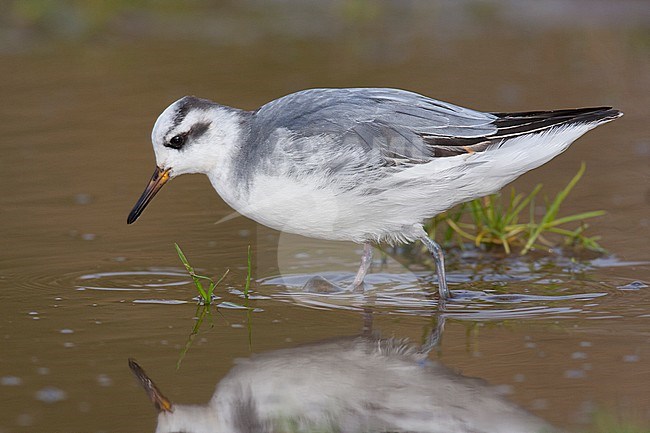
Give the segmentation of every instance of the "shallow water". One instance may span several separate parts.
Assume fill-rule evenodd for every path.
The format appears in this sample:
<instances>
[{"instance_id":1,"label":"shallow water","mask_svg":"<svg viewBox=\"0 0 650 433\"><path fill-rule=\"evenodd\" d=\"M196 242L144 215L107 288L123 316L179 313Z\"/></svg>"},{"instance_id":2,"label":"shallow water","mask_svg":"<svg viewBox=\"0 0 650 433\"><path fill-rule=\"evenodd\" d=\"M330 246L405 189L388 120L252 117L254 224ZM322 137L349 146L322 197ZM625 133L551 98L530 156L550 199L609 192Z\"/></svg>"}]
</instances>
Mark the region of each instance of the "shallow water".
<instances>
[{"instance_id":1,"label":"shallow water","mask_svg":"<svg viewBox=\"0 0 650 433\"><path fill-rule=\"evenodd\" d=\"M366 333L372 316L372 330L386 337L408 338L415 346L440 339L428 358L462 375L483 378L520 407L557 426L574 431L595 431L606 417L650 430L650 331L650 125L647 109L650 104L650 11L644 2L576 2L540 7L534 2L406 4L351 2L323 4L280 2L267 6L250 1L217 6L198 3L188 11L165 3L157 9L107 7L99 12L71 1L57 10L30 10L7 3L0 35L0 71L2 94L0 211L3 245L0 255L0 432L115 432L154 431L157 414L129 371L127 358L136 358L173 402L205 404L238 359ZM508 111L611 104L625 112L625 117L589 133L558 158L516 181L517 189L529 190L540 181L553 193L566 184L584 160L588 170L561 210L567 214L596 209L608 211L589 225L611 254L590 261L572 261L568 255L541 252L521 259L474 253L449 252L449 286L459 297L439 313L431 266L400 250L373 262L366 295L302 293L300 286L317 274L344 283L357 271L360 249L354 244L316 241L275 232L242 217L214 224L233 212L214 193L204 176L178 178L161 192L134 226L126 226L126 216L141 192L154 165L148 134L157 114L174 99L189 93L248 109L292 91L315 86L398 86L482 110ZM204 275L217 276L232 270L217 292L220 309L204 319L197 336L190 338L197 316L196 293L172 246L178 242L193 265ZM254 283L249 301L243 297L247 244L253 245ZM236 307L248 303L251 313ZM175 366L186 348L179 370Z\"/></svg>"}]
</instances>

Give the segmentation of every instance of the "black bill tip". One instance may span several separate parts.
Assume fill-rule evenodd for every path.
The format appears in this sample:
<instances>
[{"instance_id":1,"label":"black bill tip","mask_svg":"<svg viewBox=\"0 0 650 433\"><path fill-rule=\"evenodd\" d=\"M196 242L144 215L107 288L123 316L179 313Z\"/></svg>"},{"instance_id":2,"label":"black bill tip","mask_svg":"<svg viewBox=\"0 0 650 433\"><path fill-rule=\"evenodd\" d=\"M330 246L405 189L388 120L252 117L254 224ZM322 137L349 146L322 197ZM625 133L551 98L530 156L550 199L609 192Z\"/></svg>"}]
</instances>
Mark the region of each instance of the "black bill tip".
<instances>
[{"instance_id":1,"label":"black bill tip","mask_svg":"<svg viewBox=\"0 0 650 433\"><path fill-rule=\"evenodd\" d=\"M158 167L157 166L146 188L127 217L127 224L131 224L137 220L146 207L156 194L169 179L169 170L164 170Z\"/></svg>"}]
</instances>

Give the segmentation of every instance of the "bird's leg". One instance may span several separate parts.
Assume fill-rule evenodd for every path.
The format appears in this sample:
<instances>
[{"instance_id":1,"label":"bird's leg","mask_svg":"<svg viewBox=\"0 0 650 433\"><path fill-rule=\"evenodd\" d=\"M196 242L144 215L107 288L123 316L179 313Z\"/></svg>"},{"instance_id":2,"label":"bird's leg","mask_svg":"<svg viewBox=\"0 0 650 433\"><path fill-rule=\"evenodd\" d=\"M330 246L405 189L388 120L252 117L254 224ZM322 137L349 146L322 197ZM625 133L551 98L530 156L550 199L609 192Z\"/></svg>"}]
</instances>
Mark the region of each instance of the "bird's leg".
<instances>
[{"instance_id":1,"label":"bird's leg","mask_svg":"<svg viewBox=\"0 0 650 433\"><path fill-rule=\"evenodd\" d=\"M361 263L351 287L352 291L357 291L361 289L363 284L364 278L368 271L371 264L372 260L373 249L371 243L365 241L364 246L364 251L361 259Z\"/></svg>"},{"instance_id":2,"label":"bird's leg","mask_svg":"<svg viewBox=\"0 0 650 433\"><path fill-rule=\"evenodd\" d=\"M437 276L438 280L440 299L444 301L445 300L451 298L451 293L447 286L444 264L444 257L443 252L438 243L426 236L422 236L420 239L424 244L431 254L435 263Z\"/></svg>"}]
</instances>

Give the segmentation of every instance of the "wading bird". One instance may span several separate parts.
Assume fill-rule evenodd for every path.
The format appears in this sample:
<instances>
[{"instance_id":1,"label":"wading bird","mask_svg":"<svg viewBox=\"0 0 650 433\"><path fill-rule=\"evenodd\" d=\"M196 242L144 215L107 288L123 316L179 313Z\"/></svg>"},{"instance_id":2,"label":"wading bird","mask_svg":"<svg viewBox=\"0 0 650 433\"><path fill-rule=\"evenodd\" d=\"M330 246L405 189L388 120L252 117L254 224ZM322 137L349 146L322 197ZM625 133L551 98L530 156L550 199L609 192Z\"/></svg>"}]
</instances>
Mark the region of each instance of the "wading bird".
<instances>
[{"instance_id":1,"label":"wading bird","mask_svg":"<svg viewBox=\"0 0 650 433\"><path fill-rule=\"evenodd\" d=\"M441 299L451 297L446 281L443 254L440 246L423 230L423 222L457 204L495 192L524 173L545 163L568 148L572 142L594 127L617 118L622 113L608 107L510 113L486 113L472 110L403 90L379 88L354 88L350 89L314 89L297 92L267 103L255 111L245 111L190 96L183 97L170 105L156 121L152 134L156 168L150 182L128 217L128 223L133 223L158 191L170 179L186 173L204 173L224 201L241 214L273 229L321 239L354 241L365 246L362 261L350 288L359 289L371 263L372 243L400 243L422 240L434 258Z\"/></svg>"}]
</instances>

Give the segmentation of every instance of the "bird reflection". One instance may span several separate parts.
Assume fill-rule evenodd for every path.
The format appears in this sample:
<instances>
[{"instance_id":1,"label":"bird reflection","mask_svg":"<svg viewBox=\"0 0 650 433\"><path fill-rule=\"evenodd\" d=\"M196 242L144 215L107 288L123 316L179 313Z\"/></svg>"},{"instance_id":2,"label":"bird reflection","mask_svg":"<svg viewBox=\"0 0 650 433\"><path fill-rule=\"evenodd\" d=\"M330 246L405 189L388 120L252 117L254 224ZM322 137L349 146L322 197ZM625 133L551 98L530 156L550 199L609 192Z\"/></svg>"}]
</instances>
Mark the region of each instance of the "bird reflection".
<instances>
[{"instance_id":1,"label":"bird reflection","mask_svg":"<svg viewBox=\"0 0 650 433\"><path fill-rule=\"evenodd\" d=\"M483 380L461 376L440 363L427 359L432 343L423 348L409 344L406 340L364 335L325 341L293 348L272 351L240 360L219 383L210 402L204 406L175 404L165 397L137 363L131 359L129 364L159 412L156 433L275 432L356 432L523 433L556 431L545 422L506 400Z\"/></svg>"}]
</instances>

